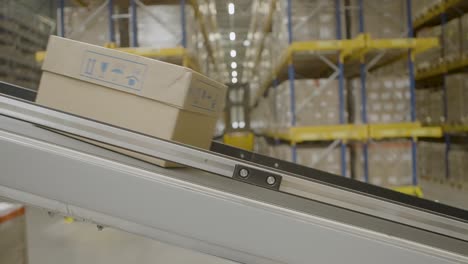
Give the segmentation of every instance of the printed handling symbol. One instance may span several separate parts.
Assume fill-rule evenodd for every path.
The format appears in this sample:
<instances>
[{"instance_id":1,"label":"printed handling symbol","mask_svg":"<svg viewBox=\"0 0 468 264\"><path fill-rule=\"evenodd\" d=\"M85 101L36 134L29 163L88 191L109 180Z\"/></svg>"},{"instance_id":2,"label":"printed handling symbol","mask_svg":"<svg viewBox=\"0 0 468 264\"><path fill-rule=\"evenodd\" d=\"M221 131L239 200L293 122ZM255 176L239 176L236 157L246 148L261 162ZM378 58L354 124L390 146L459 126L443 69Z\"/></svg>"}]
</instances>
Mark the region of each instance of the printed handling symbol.
<instances>
[{"instance_id":1,"label":"printed handling symbol","mask_svg":"<svg viewBox=\"0 0 468 264\"><path fill-rule=\"evenodd\" d=\"M115 68L111 70L112 73L119 74L124 74L122 70L118 68Z\"/></svg>"},{"instance_id":2,"label":"printed handling symbol","mask_svg":"<svg viewBox=\"0 0 468 264\"><path fill-rule=\"evenodd\" d=\"M128 81L128 85L131 86L135 86L138 81L138 80L139 79L134 76L127 76L126 78Z\"/></svg>"},{"instance_id":3,"label":"printed handling symbol","mask_svg":"<svg viewBox=\"0 0 468 264\"><path fill-rule=\"evenodd\" d=\"M105 62L101 62L101 72L104 73L105 73L108 67L109 63Z\"/></svg>"}]
</instances>

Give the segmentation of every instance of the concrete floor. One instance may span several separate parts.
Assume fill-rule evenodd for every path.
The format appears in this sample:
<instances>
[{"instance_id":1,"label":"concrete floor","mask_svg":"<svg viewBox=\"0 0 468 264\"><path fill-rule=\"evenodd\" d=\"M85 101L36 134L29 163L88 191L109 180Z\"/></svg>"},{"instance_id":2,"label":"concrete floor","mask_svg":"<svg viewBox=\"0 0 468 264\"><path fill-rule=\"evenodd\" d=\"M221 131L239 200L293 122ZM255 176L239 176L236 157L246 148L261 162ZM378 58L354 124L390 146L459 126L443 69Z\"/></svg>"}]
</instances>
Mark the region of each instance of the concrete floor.
<instances>
[{"instance_id":1,"label":"concrete floor","mask_svg":"<svg viewBox=\"0 0 468 264\"><path fill-rule=\"evenodd\" d=\"M95 225L80 222L66 223L62 217L49 217L47 212L36 208L26 207L28 246L29 264L81 264L85 263L108 264L121 264L134 263L143 264L166 263L177 264L182 263L227 264L232 262L215 257L184 249L110 228L98 231Z\"/></svg>"}]
</instances>

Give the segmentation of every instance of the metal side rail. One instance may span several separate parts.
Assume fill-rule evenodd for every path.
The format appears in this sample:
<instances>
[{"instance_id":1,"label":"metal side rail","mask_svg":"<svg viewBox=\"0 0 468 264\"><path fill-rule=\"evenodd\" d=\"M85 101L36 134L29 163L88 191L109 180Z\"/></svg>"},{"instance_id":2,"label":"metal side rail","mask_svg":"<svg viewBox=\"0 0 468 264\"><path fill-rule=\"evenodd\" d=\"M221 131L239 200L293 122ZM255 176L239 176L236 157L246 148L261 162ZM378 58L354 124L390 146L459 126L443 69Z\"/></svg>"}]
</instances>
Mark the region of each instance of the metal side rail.
<instances>
[{"instance_id":1,"label":"metal side rail","mask_svg":"<svg viewBox=\"0 0 468 264\"><path fill-rule=\"evenodd\" d=\"M166 141L39 106L4 96L0 96L0 114L4 116L0 121L0 149L1 159L0 194L27 202L44 200L42 207L53 208L55 203L59 212L71 215L78 214L109 225L168 241L179 240L159 230L158 236L151 227L174 232L185 241L178 244L227 258L250 263L309 263L313 261L336 263L346 260L350 263L394 263L396 255L405 263L467 263L467 223L466 212L455 208L427 210L358 192L332 186L310 178L227 156ZM41 139L21 133L10 126L14 119L19 120L179 163L210 173L211 181L201 183L190 183L191 177L180 179L168 178L167 174L174 174L176 170L160 169L159 173L154 173L78 151L49 142L50 136ZM229 180L214 189L222 189L231 184L237 184L244 190L242 194L235 194L233 190L216 191L212 188L202 187L221 180ZM206 231L187 229L196 219L210 224L211 230L209 239ZM155 199L148 208L124 206L126 199L136 202ZM340 250L336 247L347 249L339 254L325 254ZM389 256L388 261L377 258L377 254ZM181 212L176 208L189 210L193 215ZM161 216L161 212L172 213L172 217ZM174 191L171 195L161 186ZM64 209L58 201L68 204ZM120 201L121 205L113 204L112 201ZM51 165L51 156L57 157ZM143 232L144 227L153 231ZM218 206L207 208L216 202ZM194 172L181 173L188 176ZM194 242L204 237L199 244ZM203 201L197 199L204 196Z\"/></svg>"}]
</instances>

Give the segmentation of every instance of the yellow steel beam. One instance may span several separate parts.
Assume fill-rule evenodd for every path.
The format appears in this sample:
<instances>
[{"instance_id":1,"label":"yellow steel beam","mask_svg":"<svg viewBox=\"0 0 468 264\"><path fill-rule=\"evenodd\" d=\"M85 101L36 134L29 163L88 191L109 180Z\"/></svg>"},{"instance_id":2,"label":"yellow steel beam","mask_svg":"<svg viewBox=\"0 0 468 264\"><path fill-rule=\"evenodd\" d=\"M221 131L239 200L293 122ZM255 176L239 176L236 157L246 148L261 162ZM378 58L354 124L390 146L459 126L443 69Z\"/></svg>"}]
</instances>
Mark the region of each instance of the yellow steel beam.
<instances>
[{"instance_id":1,"label":"yellow steel beam","mask_svg":"<svg viewBox=\"0 0 468 264\"><path fill-rule=\"evenodd\" d=\"M468 132L468 124L460 124L456 125L443 125L442 128L444 132L451 133L459 133Z\"/></svg>"},{"instance_id":2,"label":"yellow steel beam","mask_svg":"<svg viewBox=\"0 0 468 264\"><path fill-rule=\"evenodd\" d=\"M393 138L418 137L429 137L438 138L442 137L442 130L439 126L429 127L423 127L420 123L417 122L413 123L404 123L382 124L369 124L369 137L374 139Z\"/></svg>"},{"instance_id":3,"label":"yellow steel beam","mask_svg":"<svg viewBox=\"0 0 468 264\"><path fill-rule=\"evenodd\" d=\"M360 48L362 44L354 39L348 40L329 40L307 41L295 42L291 44L289 48L290 48L293 53L297 52L312 51L351 51L357 48Z\"/></svg>"},{"instance_id":4,"label":"yellow steel beam","mask_svg":"<svg viewBox=\"0 0 468 264\"><path fill-rule=\"evenodd\" d=\"M385 39L375 39L369 38L366 42L366 47L371 50L380 49L413 49L418 52L420 52L439 46L439 40L436 38L407 38Z\"/></svg>"},{"instance_id":5,"label":"yellow steel beam","mask_svg":"<svg viewBox=\"0 0 468 264\"><path fill-rule=\"evenodd\" d=\"M275 131L270 131L266 133L267 136L295 143L311 141L344 140L358 140L358 141L370 139L399 138L416 137L431 137L438 138L442 137L442 128L437 126L431 127L424 127L418 122L412 123L375 124L363 125L357 125L353 124L337 125L313 126L297 127L293 127Z\"/></svg>"},{"instance_id":6,"label":"yellow steel beam","mask_svg":"<svg viewBox=\"0 0 468 264\"><path fill-rule=\"evenodd\" d=\"M418 29L422 27L430 20L440 16L440 15L463 1L467 1L465 0L443 0L445 1L436 2L433 6L429 7L425 13L415 19L413 23L414 28Z\"/></svg>"},{"instance_id":7,"label":"yellow steel beam","mask_svg":"<svg viewBox=\"0 0 468 264\"><path fill-rule=\"evenodd\" d=\"M166 57L176 57L183 56L187 54L186 50L182 47L168 48L159 49L143 47L131 48L124 47L126 48L115 48L115 51L116 50L133 54L145 57L155 58Z\"/></svg>"},{"instance_id":8,"label":"yellow steel beam","mask_svg":"<svg viewBox=\"0 0 468 264\"><path fill-rule=\"evenodd\" d=\"M294 127L290 129L290 132L292 137L292 141L295 142L316 141L342 139L343 140L361 140L367 138L367 129L365 125L351 125L347 124L345 125L332 125L312 127Z\"/></svg>"}]
</instances>

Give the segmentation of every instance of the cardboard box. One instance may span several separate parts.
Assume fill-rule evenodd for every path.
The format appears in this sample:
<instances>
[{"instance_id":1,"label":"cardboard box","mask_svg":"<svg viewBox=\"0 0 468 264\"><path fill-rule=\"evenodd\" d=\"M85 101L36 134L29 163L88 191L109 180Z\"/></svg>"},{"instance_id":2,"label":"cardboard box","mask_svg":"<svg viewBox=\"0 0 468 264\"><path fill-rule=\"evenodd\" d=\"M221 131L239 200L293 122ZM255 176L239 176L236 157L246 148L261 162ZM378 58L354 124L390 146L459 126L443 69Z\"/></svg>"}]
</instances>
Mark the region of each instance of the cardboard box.
<instances>
[{"instance_id":1,"label":"cardboard box","mask_svg":"<svg viewBox=\"0 0 468 264\"><path fill-rule=\"evenodd\" d=\"M224 106L226 87L186 68L126 53L58 37L52 36L49 41L46 58L43 64L43 73L37 98L37 103L50 107L164 139L175 141L205 149L209 148L217 119ZM161 166L173 166L173 164L138 154L107 146L107 147Z\"/></svg>"},{"instance_id":2,"label":"cardboard box","mask_svg":"<svg viewBox=\"0 0 468 264\"><path fill-rule=\"evenodd\" d=\"M369 183L376 185L388 187L403 186L412 184L411 142L404 140L395 140L393 141L382 141L369 143L368 148L368 176ZM355 144L354 149L356 156L354 160L355 178L362 181L364 180L364 163L363 146L360 144Z\"/></svg>"}]
</instances>

